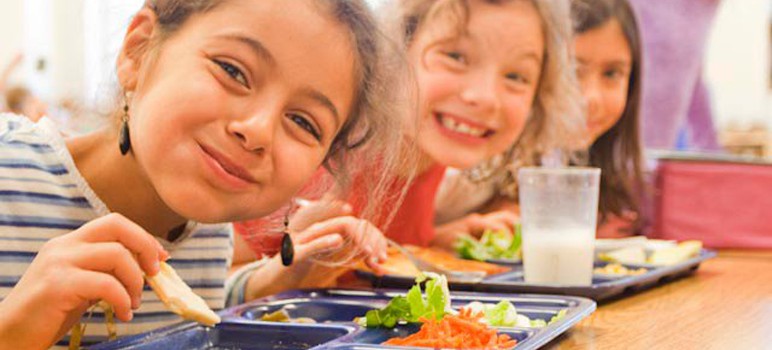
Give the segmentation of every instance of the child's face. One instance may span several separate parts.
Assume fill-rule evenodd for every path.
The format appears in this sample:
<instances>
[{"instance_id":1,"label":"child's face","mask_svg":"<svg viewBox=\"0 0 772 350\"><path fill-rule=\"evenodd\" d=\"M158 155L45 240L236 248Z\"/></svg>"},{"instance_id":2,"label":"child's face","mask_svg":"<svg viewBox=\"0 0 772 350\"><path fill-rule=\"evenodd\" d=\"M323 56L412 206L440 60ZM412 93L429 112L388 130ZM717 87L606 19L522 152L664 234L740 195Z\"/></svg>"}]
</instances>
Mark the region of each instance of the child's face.
<instances>
[{"instance_id":1,"label":"child's face","mask_svg":"<svg viewBox=\"0 0 772 350\"><path fill-rule=\"evenodd\" d=\"M354 97L354 55L347 28L320 11L320 7L310 1L230 1L208 13L193 16L179 31L161 45L157 60L151 65L144 64L139 73L131 108L130 127L134 154L140 166L164 202L173 210L184 217L203 222L235 221L265 215L285 203L312 175L324 160L330 145L351 111Z\"/></svg>"},{"instance_id":2,"label":"child's face","mask_svg":"<svg viewBox=\"0 0 772 350\"><path fill-rule=\"evenodd\" d=\"M417 140L422 150L437 163L458 168L468 168L504 151L518 139L528 117L540 77L545 47L540 16L530 1L513 1L502 4L490 4L481 0L470 1L470 14L467 33L454 39L452 23L429 22L417 35L409 53L418 80L420 102Z\"/></svg>"},{"instance_id":3,"label":"child's face","mask_svg":"<svg viewBox=\"0 0 772 350\"><path fill-rule=\"evenodd\" d=\"M578 63L577 74L587 106L587 123L590 144L616 124L623 114L626 104L629 80L632 67L632 56L630 46L623 33L620 23L613 19L601 26L590 30L576 36L575 43L576 56Z\"/></svg>"}]
</instances>

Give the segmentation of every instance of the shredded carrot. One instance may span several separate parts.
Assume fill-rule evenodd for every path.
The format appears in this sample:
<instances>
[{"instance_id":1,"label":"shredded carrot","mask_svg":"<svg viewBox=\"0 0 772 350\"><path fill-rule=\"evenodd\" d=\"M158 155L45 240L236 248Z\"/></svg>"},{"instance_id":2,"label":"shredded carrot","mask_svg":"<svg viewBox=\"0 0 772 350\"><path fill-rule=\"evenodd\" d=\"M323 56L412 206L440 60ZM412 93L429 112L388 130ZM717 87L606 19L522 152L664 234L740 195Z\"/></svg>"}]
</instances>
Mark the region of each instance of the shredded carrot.
<instances>
[{"instance_id":1,"label":"shredded carrot","mask_svg":"<svg viewBox=\"0 0 772 350\"><path fill-rule=\"evenodd\" d=\"M404 338L392 338L382 344L387 345L399 345L438 348L461 349L480 349L493 350L514 348L517 341L504 334L500 335L494 330L479 321L481 314L473 315L471 311L462 309L458 316L447 314L439 321L432 319L420 319L423 324L419 331Z\"/></svg>"}]
</instances>

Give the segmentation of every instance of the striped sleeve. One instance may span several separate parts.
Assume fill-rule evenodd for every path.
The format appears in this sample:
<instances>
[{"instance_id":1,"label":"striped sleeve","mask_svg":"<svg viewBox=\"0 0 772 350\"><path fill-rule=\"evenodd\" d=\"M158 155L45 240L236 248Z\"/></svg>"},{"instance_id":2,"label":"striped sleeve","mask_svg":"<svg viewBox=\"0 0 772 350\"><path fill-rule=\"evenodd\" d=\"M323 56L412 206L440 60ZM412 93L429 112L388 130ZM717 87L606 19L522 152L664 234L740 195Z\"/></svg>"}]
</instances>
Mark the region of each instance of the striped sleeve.
<instances>
[{"instance_id":1,"label":"striped sleeve","mask_svg":"<svg viewBox=\"0 0 772 350\"><path fill-rule=\"evenodd\" d=\"M41 248L48 240L72 232L88 222L109 213L105 204L99 199L79 172L58 133L48 131L24 118L0 113L0 298L5 298L22 276ZM190 223L181 240L169 242L159 239L171 255L168 262L186 283L216 311L225 307L225 280L231 259L233 244L231 225L207 225ZM146 286L142 294L142 303L131 322L116 324L119 336L135 335L182 321L180 317L170 312L153 291ZM103 310L96 309L88 316L84 316L81 321L87 325L83 346L105 341L108 335ZM58 342L54 348L66 348L70 337L66 336Z\"/></svg>"}]
</instances>

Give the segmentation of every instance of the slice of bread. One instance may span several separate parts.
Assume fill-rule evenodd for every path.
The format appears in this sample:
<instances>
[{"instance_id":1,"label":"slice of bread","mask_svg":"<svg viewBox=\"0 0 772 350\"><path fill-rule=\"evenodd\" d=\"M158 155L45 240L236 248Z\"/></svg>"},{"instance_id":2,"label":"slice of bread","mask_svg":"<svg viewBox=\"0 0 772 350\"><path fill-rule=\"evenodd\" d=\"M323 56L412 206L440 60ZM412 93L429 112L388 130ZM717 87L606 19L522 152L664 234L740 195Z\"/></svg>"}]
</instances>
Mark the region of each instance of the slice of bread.
<instances>
[{"instance_id":1,"label":"slice of bread","mask_svg":"<svg viewBox=\"0 0 772 350\"><path fill-rule=\"evenodd\" d=\"M160 263L161 268L159 273L151 277L146 275L146 280L165 305L173 312L186 319L193 320L208 326L213 326L221 321L220 317L213 311L209 307L203 299L194 293L191 289L179 276L171 266L164 262Z\"/></svg>"}]
</instances>

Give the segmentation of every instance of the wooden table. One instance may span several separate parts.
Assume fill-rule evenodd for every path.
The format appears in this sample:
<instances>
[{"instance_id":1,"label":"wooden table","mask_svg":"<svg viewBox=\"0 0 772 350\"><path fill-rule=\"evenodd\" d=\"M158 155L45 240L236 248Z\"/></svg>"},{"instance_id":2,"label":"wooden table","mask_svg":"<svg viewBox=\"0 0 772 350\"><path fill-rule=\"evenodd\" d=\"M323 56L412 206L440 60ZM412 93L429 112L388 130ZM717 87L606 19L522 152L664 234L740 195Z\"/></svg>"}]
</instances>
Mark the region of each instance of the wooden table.
<instances>
[{"instance_id":1,"label":"wooden table","mask_svg":"<svg viewBox=\"0 0 772 350\"><path fill-rule=\"evenodd\" d=\"M694 275L621 299L599 305L597 311L550 344L545 349L621 349L625 350L642 349L772 349L772 251L721 251L718 257L704 262Z\"/></svg>"}]
</instances>

